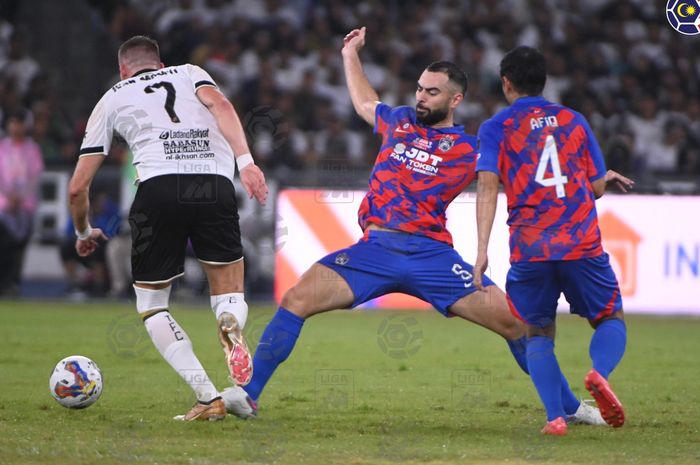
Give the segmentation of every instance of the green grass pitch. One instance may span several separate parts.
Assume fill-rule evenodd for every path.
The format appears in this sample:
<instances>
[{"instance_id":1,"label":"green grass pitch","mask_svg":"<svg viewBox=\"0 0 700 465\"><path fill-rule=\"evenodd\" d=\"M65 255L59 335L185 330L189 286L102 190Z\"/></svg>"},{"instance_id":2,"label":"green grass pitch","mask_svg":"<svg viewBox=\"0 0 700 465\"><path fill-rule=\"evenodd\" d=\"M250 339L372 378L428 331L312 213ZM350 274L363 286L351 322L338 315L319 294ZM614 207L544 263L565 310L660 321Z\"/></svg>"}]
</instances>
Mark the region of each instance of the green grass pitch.
<instances>
[{"instance_id":1,"label":"green grass pitch","mask_svg":"<svg viewBox=\"0 0 700 465\"><path fill-rule=\"evenodd\" d=\"M5 464L222 464L247 463L310 464L364 464L387 463L440 464L474 463L481 464L579 463L584 464L700 464L700 319L629 317L628 353L610 380L625 405L628 419L623 429L575 425L564 439L538 435L545 415L530 380L517 368L503 340L487 331L458 319L446 319L433 312L332 312L308 320L292 356L277 372L261 398L259 419L244 421L231 417L216 423L180 423L170 418L187 411L194 400L190 390L158 355L131 305L23 303L0 302L0 327L2 331L0 409L0 463ZM56 361L75 353L93 358L102 370L105 382L102 399L86 410L72 411L59 406L49 395L48 377ZM210 310L173 305L172 313L193 339L196 352L220 390L226 386L226 373ZM583 395L582 379L589 366L587 346L591 331L587 324L574 316L560 317L557 354L576 394ZM253 307L246 330L253 346L273 312L272 307Z\"/></svg>"}]
</instances>

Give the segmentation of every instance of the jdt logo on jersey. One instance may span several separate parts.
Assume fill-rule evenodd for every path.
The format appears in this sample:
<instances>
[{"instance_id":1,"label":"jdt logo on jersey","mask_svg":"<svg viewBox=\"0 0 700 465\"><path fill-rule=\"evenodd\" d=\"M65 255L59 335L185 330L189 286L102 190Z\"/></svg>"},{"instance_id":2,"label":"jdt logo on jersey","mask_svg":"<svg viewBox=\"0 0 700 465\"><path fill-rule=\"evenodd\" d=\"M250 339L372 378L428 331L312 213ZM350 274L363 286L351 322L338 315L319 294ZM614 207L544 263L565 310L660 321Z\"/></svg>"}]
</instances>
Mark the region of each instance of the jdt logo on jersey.
<instances>
[{"instance_id":1,"label":"jdt logo on jersey","mask_svg":"<svg viewBox=\"0 0 700 465\"><path fill-rule=\"evenodd\" d=\"M700 34L700 5L697 0L667 0L667 17L669 22L674 29L679 32L686 35L693 35Z\"/></svg>"}]
</instances>

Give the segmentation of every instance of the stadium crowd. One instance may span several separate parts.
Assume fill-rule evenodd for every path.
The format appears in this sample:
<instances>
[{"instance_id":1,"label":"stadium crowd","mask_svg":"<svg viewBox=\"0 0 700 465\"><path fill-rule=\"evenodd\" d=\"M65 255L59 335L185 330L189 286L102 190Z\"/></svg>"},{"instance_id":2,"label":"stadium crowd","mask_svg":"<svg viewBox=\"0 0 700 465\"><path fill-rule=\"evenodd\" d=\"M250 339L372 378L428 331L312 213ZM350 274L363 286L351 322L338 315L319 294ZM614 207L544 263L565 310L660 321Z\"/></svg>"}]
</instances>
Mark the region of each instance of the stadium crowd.
<instances>
[{"instance_id":1,"label":"stadium crowd","mask_svg":"<svg viewBox=\"0 0 700 465\"><path fill-rule=\"evenodd\" d=\"M201 65L214 76L244 118L258 158L272 176L284 178L284 170L310 169L339 159L354 167L370 167L377 142L353 113L344 83L339 50L342 36L357 24L367 25L369 39L364 55L368 77L385 102L395 105L412 102L416 76L429 62L446 58L461 64L471 77L467 103L460 108L459 119L474 134L480 123L504 105L500 92L497 65L503 53L517 44L537 46L547 54L551 70L545 96L577 109L591 120L611 167L634 176L700 175L700 87L700 62L692 48L698 42L680 36L667 25L662 7L642 0L507 0L496 2L464 0L383 2L370 0L358 2L295 0L159 0L148 2L114 0L110 2L92 2L93 8L99 8L115 45L135 34L147 34L159 40L166 64L190 62ZM31 136L40 145L46 166L72 165L85 120L70 121L61 115L61 103L54 98L44 69L26 53L26 36L6 22L0 25L0 106L3 116L23 108L30 111Z\"/></svg>"}]
</instances>

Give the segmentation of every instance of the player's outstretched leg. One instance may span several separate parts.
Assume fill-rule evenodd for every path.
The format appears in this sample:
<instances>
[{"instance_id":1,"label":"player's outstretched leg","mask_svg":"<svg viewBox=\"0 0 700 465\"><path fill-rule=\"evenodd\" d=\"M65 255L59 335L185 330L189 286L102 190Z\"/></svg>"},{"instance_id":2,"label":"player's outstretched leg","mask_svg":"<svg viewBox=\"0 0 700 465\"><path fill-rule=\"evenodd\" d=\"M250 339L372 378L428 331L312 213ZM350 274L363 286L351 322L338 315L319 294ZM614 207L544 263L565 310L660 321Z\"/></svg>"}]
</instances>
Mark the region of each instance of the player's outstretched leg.
<instances>
[{"instance_id":1,"label":"player's outstretched leg","mask_svg":"<svg viewBox=\"0 0 700 465\"><path fill-rule=\"evenodd\" d=\"M512 354L517 364L529 376L527 356L527 325L513 314L505 293L495 285L489 285L484 292L476 292L463 297L450 307L450 312L486 328L500 335L505 339ZM564 408L567 417L574 421L589 424L601 424L592 408L585 405L572 392L566 379L562 373L561 380L561 395Z\"/></svg>"},{"instance_id":2,"label":"player's outstretched leg","mask_svg":"<svg viewBox=\"0 0 700 465\"><path fill-rule=\"evenodd\" d=\"M593 363L593 367L585 377L585 385L598 404L602 416L610 426L619 427L623 425L625 421L624 409L622 405L608 383L607 379L624 355L626 343L626 327L621 311L617 311L613 316L591 324L596 328L590 343L589 353Z\"/></svg>"},{"instance_id":3,"label":"player's outstretched leg","mask_svg":"<svg viewBox=\"0 0 700 465\"><path fill-rule=\"evenodd\" d=\"M225 418L226 412L224 404L216 388L210 380L203 367L194 353L191 341L185 332L168 311L169 297L171 286L164 287L154 286L145 287L139 284L134 286L137 299L137 309L143 320L148 333L156 347L163 357L171 366L193 390L198 402L187 414L174 417L179 420L189 421L196 420L220 420Z\"/></svg>"},{"instance_id":4,"label":"player's outstretched leg","mask_svg":"<svg viewBox=\"0 0 700 465\"><path fill-rule=\"evenodd\" d=\"M265 329L258 344L253 361L255 369L251 382L244 388L253 401L257 401L266 384L280 363L285 361L293 349L306 318L325 311L350 307L353 302L353 294L347 283L334 271L323 265L316 263L302 276L297 284L287 291L282 300L281 305Z\"/></svg>"}]
</instances>

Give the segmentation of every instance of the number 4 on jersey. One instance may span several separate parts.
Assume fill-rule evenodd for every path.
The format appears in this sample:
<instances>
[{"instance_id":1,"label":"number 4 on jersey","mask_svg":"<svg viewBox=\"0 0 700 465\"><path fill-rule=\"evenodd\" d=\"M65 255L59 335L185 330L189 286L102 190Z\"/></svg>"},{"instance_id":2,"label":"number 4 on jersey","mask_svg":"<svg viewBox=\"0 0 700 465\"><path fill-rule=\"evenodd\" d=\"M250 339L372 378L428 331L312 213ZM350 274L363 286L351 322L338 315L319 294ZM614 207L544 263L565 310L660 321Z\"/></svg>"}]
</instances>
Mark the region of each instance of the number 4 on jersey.
<instances>
[{"instance_id":1,"label":"number 4 on jersey","mask_svg":"<svg viewBox=\"0 0 700 465\"><path fill-rule=\"evenodd\" d=\"M540 185L547 187L556 186L556 193L558 198L566 197L564 185L568 182L567 176L562 176L558 154L554 138L551 134L546 137L545 145L538 166L535 179ZM551 162L552 177L545 178L547 167Z\"/></svg>"}]
</instances>

